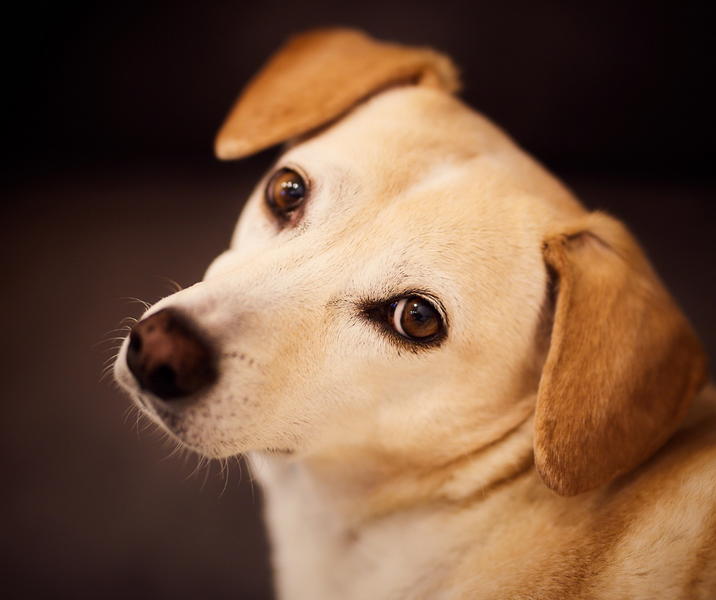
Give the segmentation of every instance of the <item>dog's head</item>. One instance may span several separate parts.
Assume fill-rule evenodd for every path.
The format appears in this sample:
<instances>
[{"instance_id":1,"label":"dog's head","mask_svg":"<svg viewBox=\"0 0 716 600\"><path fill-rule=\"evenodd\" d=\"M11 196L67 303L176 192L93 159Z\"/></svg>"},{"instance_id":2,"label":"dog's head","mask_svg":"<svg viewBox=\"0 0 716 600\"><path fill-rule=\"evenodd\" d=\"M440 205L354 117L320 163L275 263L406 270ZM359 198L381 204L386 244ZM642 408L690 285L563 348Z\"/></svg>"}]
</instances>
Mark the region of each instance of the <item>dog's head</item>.
<instances>
[{"instance_id":1,"label":"dog's head","mask_svg":"<svg viewBox=\"0 0 716 600\"><path fill-rule=\"evenodd\" d=\"M277 54L241 96L217 138L217 154L224 159L238 158L286 141L287 149L247 202L230 248L210 266L204 281L163 300L149 310L126 341L115 365L116 377L154 419L186 445L208 456L221 457L253 450L301 455L372 453L423 466L444 463L489 445L534 415L534 460L545 483L560 494L574 494L596 487L642 463L671 435L706 375L704 356L691 329L624 226L601 213L588 214L570 194L498 129L454 98L457 78L449 60L435 52L379 43L353 31L324 31L295 38Z\"/></svg>"}]
</instances>

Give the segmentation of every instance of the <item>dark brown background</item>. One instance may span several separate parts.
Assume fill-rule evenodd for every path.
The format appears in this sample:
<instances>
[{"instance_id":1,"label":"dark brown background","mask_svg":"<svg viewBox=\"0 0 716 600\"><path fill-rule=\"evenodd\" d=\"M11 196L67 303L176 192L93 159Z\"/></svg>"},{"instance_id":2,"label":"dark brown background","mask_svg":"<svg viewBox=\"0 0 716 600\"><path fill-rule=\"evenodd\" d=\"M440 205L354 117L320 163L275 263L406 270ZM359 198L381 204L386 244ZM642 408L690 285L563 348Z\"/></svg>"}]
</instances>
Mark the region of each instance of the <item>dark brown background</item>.
<instances>
[{"instance_id":1,"label":"dark brown background","mask_svg":"<svg viewBox=\"0 0 716 600\"><path fill-rule=\"evenodd\" d=\"M323 25L355 25L381 38L437 47L453 56L465 75L464 98L506 128L521 144L571 185L590 207L604 208L627 221L698 330L711 357L716 354L716 258L713 153L716 102L707 85L714 78L710 23L691 3L673 1L529 2L490 0L471 2L367 1L344 4L321 0L244 2L147 0L122 3L25 3L3 21L2 162L2 332L0 428L1 473L0 522L0 591L19 597L131 598L267 598L270 592L267 547L259 520L260 492L252 490L246 468L232 463L227 483L215 465L193 474L197 459L175 456L151 428L135 430L135 413L125 414L130 402L100 378L103 361L112 355L111 332L125 315L139 316L141 308L125 299L134 296L152 302L171 291L163 276L186 286L199 279L210 260L226 246L242 202L271 159L271 152L240 163L217 163L211 158L212 137L240 88L290 32Z\"/></svg>"}]
</instances>

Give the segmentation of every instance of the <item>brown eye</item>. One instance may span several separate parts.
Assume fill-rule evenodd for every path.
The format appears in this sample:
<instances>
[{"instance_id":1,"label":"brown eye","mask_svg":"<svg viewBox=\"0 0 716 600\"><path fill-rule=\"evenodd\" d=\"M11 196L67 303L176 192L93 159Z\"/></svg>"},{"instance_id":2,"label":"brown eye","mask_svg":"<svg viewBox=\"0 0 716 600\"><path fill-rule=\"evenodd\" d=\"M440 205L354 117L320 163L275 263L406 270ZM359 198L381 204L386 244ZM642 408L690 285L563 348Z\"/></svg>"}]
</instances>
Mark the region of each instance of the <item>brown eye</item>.
<instances>
[{"instance_id":1,"label":"brown eye","mask_svg":"<svg viewBox=\"0 0 716 600\"><path fill-rule=\"evenodd\" d=\"M305 181L299 174L292 170L287 168L283 168L276 172L271 178L266 189L266 200L269 206L274 212L280 216L286 216L297 208L304 199L307 191L307 187Z\"/></svg>"},{"instance_id":2,"label":"brown eye","mask_svg":"<svg viewBox=\"0 0 716 600\"><path fill-rule=\"evenodd\" d=\"M442 320L436 308L429 301L417 296L404 298L390 305L388 315L388 320L391 326L402 336L414 341L426 341L435 337L443 329Z\"/></svg>"}]
</instances>

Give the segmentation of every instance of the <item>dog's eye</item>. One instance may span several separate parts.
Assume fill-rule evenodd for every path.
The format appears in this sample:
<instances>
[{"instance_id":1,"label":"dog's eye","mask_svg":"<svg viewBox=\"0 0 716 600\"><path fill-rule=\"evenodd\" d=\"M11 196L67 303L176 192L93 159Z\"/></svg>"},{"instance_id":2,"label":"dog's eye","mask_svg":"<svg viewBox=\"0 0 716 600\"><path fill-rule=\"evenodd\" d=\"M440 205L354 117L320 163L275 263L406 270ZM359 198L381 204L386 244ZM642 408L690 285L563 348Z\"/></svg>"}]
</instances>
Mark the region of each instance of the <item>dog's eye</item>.
<instances>
[{"instance_id":1,"label":"dog's eye","mask_svg":"<svg viewBox=\"0 0 716 600\"><path fill-rule=\"evenodd\" d=\"M429 341L436 337L443 328L442 320L438 311L432 304L423 298L416 296L412 296L394 302L387 307L386 317L389 324L403 337L416 341Z\"/></svg>"},{"instance_id":2,"label":"dog's eye","mask_svg":"<svg viewBox=\"0 0 716 600\"><path fill-rule=\"evenodd\" d=\"M266 200L270 208L280 216L286 216L296 209L304 199L307 191L307 187L303 178L295 171L287 168L283 168L276 172L271 178L266 189Z\"/></svg>"}]
</instances>

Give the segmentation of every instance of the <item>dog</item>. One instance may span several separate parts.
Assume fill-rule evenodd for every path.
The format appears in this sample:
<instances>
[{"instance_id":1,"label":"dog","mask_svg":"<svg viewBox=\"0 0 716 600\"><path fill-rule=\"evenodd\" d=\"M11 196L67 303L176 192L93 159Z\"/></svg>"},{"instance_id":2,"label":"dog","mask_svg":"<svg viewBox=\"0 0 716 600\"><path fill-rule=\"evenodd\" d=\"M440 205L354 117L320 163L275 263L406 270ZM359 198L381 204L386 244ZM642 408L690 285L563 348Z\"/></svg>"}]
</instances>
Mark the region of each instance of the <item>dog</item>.
<instances>
[{"instance_id":1,"label":"dog","mask_svg":"<svg viewBox=\"0 0 716 600\"><path fill-rule=\"evenodd\" d=\"M149 417L187 448L214 459L248 453L264 490L278 596L285 599L492 598L716 598L716 391L707 381L706 359L695 334L627 229L608 214L587 212L570 192L494 125L454 97L459 85L455 66L438 52L375 41L359 31L319 30L292 38L247 86L218 134L215 151L221 159L237 159L282 143L286 149L246 203L229 249L212 262L203 281L159 301L135 324L116 361L115 377Z\"/></svg>"}]
</instances>

